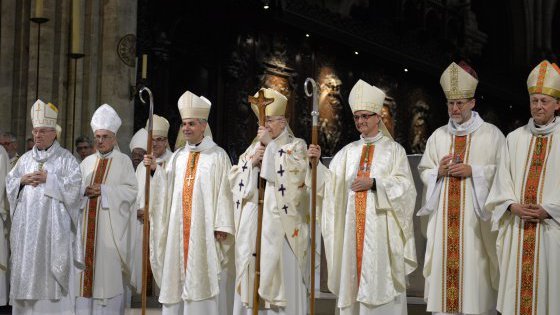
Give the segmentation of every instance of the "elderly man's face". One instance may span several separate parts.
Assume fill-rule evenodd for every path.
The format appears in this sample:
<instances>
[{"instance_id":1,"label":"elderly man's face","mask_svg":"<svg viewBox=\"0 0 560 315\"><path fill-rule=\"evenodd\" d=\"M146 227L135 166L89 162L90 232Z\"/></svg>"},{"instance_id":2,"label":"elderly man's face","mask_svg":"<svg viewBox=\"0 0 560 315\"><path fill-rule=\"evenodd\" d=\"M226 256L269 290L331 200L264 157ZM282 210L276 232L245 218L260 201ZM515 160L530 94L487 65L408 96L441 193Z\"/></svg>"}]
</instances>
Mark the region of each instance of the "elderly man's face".
<instances>
[{"instance_id":1,"label":"elderly man's face","mask_svg":"<svg viewBox=\"0 0 560 315\"><path fill-rule=\"evenodd\" d=\"M96 146L99 152L103 154L110 152L111 152L116 144L116 135L112 132L108 130L102 129L100 129L94 132L96 144Z\"/></svg>"},{"instance_id":2,"label":"elderly man's face","mask_svg":"<svg viewBox=\"0 0 560 315\"><path fill-rule=\"evenodd\" d=\"M286 125L286 120L284 116L267 116L265 120L265 126L269 133L272 139L276 139L282 132L285 129Z\"/></svg>"},{"instance_id":3,"label":"elderly man's face","mask_svg":"<svg viewBox=\"0 0 560 315\"><path fill-rule=\"evenodd\" d=\"M94 153L95 151L95 149L87 142L81 142L77 144L76 150L81 159L83 160L88 156Z\"/></svg>"},{"instance_id":4,"label":"elderly man's face","mask_svg":"<svg viewBox=\"0 0 560 315\"><path fill-rule=\"evenodd\" d=\"M560 101L548 95L540 94L532 94L530 97L530 107L531 115L537 125L545 125L549 123L555 116L555 112L560 109Z\"/></svg>"},{"instance_id":5,"label":"elderly man's face","mask_svg":"<svg viewBox=\"0 0 560 315\"><path fill-rule=\"evenodd\" d=\"M53 143L56 138L56 132L55 128L43 127L36 127L38 128L33 128L32 132L34 140L34 142L38 149L43 150L49 148Z\"/></svg>"}]
</instances>

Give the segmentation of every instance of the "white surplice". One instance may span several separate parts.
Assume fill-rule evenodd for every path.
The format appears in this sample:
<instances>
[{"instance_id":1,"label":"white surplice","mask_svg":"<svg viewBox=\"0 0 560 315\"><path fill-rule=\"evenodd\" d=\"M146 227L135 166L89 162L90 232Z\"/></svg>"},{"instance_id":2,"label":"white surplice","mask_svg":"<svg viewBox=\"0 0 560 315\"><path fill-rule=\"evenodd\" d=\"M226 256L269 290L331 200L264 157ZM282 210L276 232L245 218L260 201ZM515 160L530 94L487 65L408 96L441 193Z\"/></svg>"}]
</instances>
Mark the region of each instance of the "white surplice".
<instances>
[{"instance_id":1,"label":"white surplice","mask_svg":"<svg viewBox=\"0 0 560 315\"><path fill-rule=\"evenodd\" d=\"M10 298L14 314L74 314L74 268L83 268L83 253L81 245L80 193L81 175L79 165L70 152L61 147L56 140L47 150L39 150L35 147L21 157L16 165L9 173L6 179L6 186L12 222L10 234L11 266ZM21 176L41 169L47 172L46 182L35 187L30 185L20 186Z\"/></svg>"},{"instance_id":2,"label":"white surplice","mask_svg":"<svg viewBox=\"0 0 560 315\"><path fill-rule=\"evenodd\" d=\"M382 314L406 314L406 300L404 296L406 289L406 276L417 267L412 218L415 202L416 192L405 150L397 143L386 137L381 132L371 139L361 139L347 145L334 156L328 169L319 163L318 176L318 192L322 195L321 222L327 260L329 289L338 297L338 305L341 314L377 315ZM356 248L356 193L349 188L357 175L362 151L367 142L375 145L371 166L370 178L376 178L376 191L367 190L365 225L361 274L358 286Z\"/></svg>"},{"instance_id":3,"label":"white surplice","mask_svg":"<svg viewBox=\"0 0 560 315\"><path fill-rule=\"evenodd\" d=\"M82 191L88 186L93 184L96 171L102 158L107 160L107 165L101 185L101 194L98 198L96 214L96 220L92 225L95 229L95 243L92 254L87 252L86 241L87 230L89 223L88 213L92 210L87 207L90 199L84 196L82 203L84 233L82 239L86 256L93 255L93 292L91 298L92 302L84 301L80 306L83 312L91 303L90 314L99 308L114 306L114 312L120 312L121 306L111 299L123 300L124 287L128 285L130 280L131 248L130 230L136 217L134 204L137 193L137 183L132 163L129 157L115 149L111 152L103 155L98 152L87 157L82 162L80 166L83 174ZM76 284L77 296L83 297L84 273L80 272L76 277Z\"/></svg>"},{"instance_id":4,"label":"white surplice","mask_svg":"<svg viewBox=\"0 0 560 315\"><path fill-rule=\"evenodd\" d=\"M502 156L486 206L492 213L493 228L498 230L497 246L500 274L497 308L502 314L520 314L520 307L525 306L531 310L531 314L540 315L560 314L560 191L560 118L556 117L554 123L537 129L532 119L525 125L508 134ZM538 223L533 238L535 243L535 247L526 247L524 240L524 230L525 222L506 209L513 203L524 203L525 188L534 153L540 150L546 150L544 161L537 162L542 168L536 192L537 199L535 203L542 205L551 217ZM521 278L523 259L526 253L532 257L533 272L529 275L534 281L527 283ZM520 292L522 286L532 292L521 299ZM537 149L536 144L539 140L547 141L547 145Z\"/></svg>"},{"instance_id":5,"label":"white surplice","mask_svg":"<svg viewBox=\"0 0 560 315\"><path fill-rule=\"evenodd\" d=\"M238 165L232 167L229 178L234 200L236 229L236 297L234 315L250 314L253 302L254 275L255 271L254 258L257 227L258 179L259 175L266 180L264 199L261 243L259 295L264 301L259 314L304 314L307 309L307 289L305 284L309 273L308 259L309 241L309 228L307 222L309 196L305 182L308 165L305 141L295 137L287 127L279 136L267 145L262 162L262 171L257 167L252 167L251 157L261 144L256 141L241 155Z\"/></svg>"},{"instance_id":6,"label":"white surplice","mask_svg":"<svg viewBox=\"0 0 560 315\"><path fill-rule=\"evenodd\" d=\"M463 125L457 126L450 120L448 125L438 128L427 141L426 149L418 167L424 186L424 207L418 211L418 215L428 215L429 219L426 235L427 241L423 274L425 278L425 286L424 297L427 303L427 312L460 312L468 314L482 314L495 308L498 277L497 260L495 248L496 233L491 232L490 214L484 211L484 205L490 189L505 140L504 136L498 128L482 120L475 111L473 117ZM464 158L463 163L470 165L472 170L472 176L461 181L461 189L457 198L461 201L459 210L460 216L459 234L450 233L448 227L449 177L442 177L438 180L439 161L448 154L462 154ZM447 248L447 235L458 235L457 240L460 244L460 254L457 258L459 269L457 283L447 285L450 277L446 276L446 268L451 262ZM454 152L455 136L466 136L466 149L462 152ZM447 295L451 293L451 288L459 290L454 298L447 300Z\"/></svg>"},{"instance_id":7,"label":"white surplice","mask_svg":"<svg viewBox=\"0 0 560 315\"><path fill-rule=\"evenodd\" d=\"M214 143L210 137L205 137L199 145L187 145L175 152L165 169L158 166L153 177L154 184L153 189L154 198L161 198L149 213L150 225L150 257L154 278L160 287L159 301L164 304L162 313L169 314L181 313L210 315L231 313L231 311L221 309L220 305L226 305L220 300L227 299L227 295L234 292L220 292L220 277L228 261L234 237L233 205L227 176L231 167L231 163L225 151ZM187 170L189 157L194 152L200 152L194 180L188 178L188 183L193 185L190 232L189 237L187 267L184 266L183 219L183 199L185 176ZM217 241L214 234L218 231L225 232L229 234L225 241Z\"/></svg>"},{"instance_id":8,"label":"white surplice","mask_svg":"<svg viewBox=\"0 0 560 315\"><path fill-rule=\"evenodd\" d=\"M144 224L139 220L134 220L134 228L131 229L133 242L132 243L133 260L131 266L131 271L132 277L131 281L136 293L141 294L142 278L143 233ZM145 192L146 170L146 166L142 163L137 166L135 175L138 183L138 193L135 204L135 210L143 209L145 205ZM162 156L156 158L156 163L161 167L165 169L166 165L171 160L172 153L168 148ZM150 181L150 207L154 207L154 201L163 200L161 199L153 198L153 181ZM152 288L157 290L156 283L152 283Z\"/></svg>"}]
</instances>

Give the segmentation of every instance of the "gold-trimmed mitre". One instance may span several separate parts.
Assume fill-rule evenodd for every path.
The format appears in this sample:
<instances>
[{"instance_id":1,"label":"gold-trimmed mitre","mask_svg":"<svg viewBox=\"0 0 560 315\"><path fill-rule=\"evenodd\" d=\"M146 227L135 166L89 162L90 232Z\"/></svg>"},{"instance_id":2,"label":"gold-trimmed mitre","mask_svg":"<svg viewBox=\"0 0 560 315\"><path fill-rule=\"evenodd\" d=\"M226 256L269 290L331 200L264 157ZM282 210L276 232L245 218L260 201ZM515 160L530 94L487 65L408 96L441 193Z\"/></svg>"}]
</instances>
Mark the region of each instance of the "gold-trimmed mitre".
<instances>
[{"instance_id":1,"label":"gold-trimmed mitre","mask_svg":"<svg viewBox=\"0 0 560 315\"><path fill-rule=\"evenodd\" d=\"M46 104L42 101L38 99L31 107L31 117L33 128L43 127L56 128L57 123L58 110L54 104L50 103Z\"/></svg>"},{"instance_id":2,"label":"gold-trimmed mitre","mask_svg":"<svg viewBox=\"0 0 560 315\"><path fill-rule=\"evenodd\" d=\"M529 94L543 94L551 96L555 98L560 98L560 70L556 64L552 64L546 60L544 60L537 66L532 70L527 79L527 83Z\"/></svg>"},{"instance_id":3,"label":"gold-trimmed mitre","mask_svg":"<svg viewBox=\"0 0 560 315\"><path fill-rule=\"evenodd\" d=\"M440 84L448 100L466 99L473 98L475 95L478 80L453 61L442 74L440 80Z\"/></svg>"},{"instance_id":4,"label":"gold-trimmed mitre","mask_svg":"<svg viewBox=\"0 0 560 315\"><path fill-rule=\"evenodd\" d=\"M288 99L284 95L277 91L273 89L269 88L260 88L264 93L265 98L275 99L271 104L268 104L265 108L265 116L284 116L286 110ZM257 104L251 104L251 108L257 117L259 116L259 110ZM253 97L258 97L258 91Z\"/></svg>"},{"instance_id":5,"label":"gold-trimmed mitre","mask_svg":"<svg viewBox=\"0 0 560 315\"><path fill-rule=\"evenodd\" d=\"M382 90L360 79L353 87L350 93L348 101L352 111L354 113L361 110L368 111L380 114L384 101L386 95Z\"/></svg>"},{"instance_id":6,"label":"gold-trimmed mitre","mask_svg":"<svg viewBox=\"0 0 560 315\"><path fill-rule=\"evenodd\" d=\"M203 96L200 97L196 95L189 91L187 91L178 99L178 106L180 114L182 119L190 118L194 118L203 119L207 120L208 118L211 106L211 102Z\"/></svg>"},{"instance_id":7,"label":"gold-trimmed mitre","mask_svg":"<svg viewBox=\"0 0 560 315\"><path fill-rule=\"evenodd\" d=\"M152 132L153 136L159 137L163 137L167 138L168 136L168 132L170 125L167 119L161 116L154 114L153 117L153 127ZM146 123L146 130L148 129L149 119Z\"/></svg>"}]
</instances>

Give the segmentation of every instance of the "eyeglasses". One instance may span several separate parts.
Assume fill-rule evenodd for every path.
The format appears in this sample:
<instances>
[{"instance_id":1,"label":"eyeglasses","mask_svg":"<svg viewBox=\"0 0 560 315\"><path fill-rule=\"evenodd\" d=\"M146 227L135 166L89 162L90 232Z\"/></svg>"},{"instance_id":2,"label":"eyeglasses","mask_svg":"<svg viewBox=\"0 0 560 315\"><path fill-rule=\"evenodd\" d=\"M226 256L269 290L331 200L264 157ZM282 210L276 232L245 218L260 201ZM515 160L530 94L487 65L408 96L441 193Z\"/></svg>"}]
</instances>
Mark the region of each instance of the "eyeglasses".
<instances>
[{"instance_id":1,"label":"eyeglasses","mask_svg":"<svg viewBox=\"0 0 560 315\"><path fill-rule=\"evenodd\" d=\"M90 149L90 146L77 146L76 149L78 151Z\"/></svg>"},{"instance_id":2,"label":"eyeglasses","mask_svg":"<svg viewBox=\"0 0 560 315\"><path fill-rule=\"evenodd\" d=\"M167 141L167 138L165 137L155 137L157 138L152 138L152 141L155 142L163 142Z\"/></svg>"},{"instance_id":3,"label":"eyeglasses","mask_svg":"<svg viewBox=\"0 0 560 315\"><path fill-rule=\"evenodd\" d=\"M98 142L105 142L113 139L113 136L104 135L102 136L97 136L96 134L95 139Z\"/></svg>"},{"instance_id":4,"label":"eyeglasses","mask_svg":"<svg viewBox=\"0 0 560 315\"><path fill-rule=\"evenodd\" d=\"M43 135L48 133L55 132L55 129L33 129L32 132L33 135Z\"/></svg>"},{"instance_id":5,"label":"eyeglasses","mask_svg":"<svg viewBox=\"0 0 560 315\"><path fill-rule=\"evenodd\" d=\"M358 121L360 118L364 120L368 120L369 118L374 116L378 114L374 113L371 113L373 114L368 114L354 115L353 118L355 121Z\"/></svg>"},{"instance_id":6,"label":"eyeglasses","mask_svg":"<svg viewBox=\"0 0 560 315\"><path fill-rule=\"evenodd\" d=\"M449 109L453 109L455 106L460 110L462 110L465 106L467 104L472 100L465 101L463 100L458 100L456 101L449 101L448 100L447 105Z\"/></svg>"}]
</instances>

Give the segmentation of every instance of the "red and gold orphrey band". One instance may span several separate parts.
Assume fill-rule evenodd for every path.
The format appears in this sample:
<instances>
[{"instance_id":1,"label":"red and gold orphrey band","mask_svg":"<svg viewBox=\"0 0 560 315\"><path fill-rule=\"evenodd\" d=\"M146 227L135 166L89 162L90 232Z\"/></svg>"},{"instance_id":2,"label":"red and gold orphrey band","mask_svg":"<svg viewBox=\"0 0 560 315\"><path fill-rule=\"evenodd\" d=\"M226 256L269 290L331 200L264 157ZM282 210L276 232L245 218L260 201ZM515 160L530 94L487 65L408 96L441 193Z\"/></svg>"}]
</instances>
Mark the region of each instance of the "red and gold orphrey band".
<instances>
[{"instance_id":1,"label":"red and gold orphrey band","mask_svg":"<svg viewBox=\"0 0 560 315\"><path fill-rule=\"evenodd\" d=\"M197 163L198 165L199 152L190 152L185 173L184 179L182 196L183 216L183 236L184 258L184 267L186 271L188 259L188 250L190 235L191 222L192 208L192 198L194 187L194 180L196 175Z\"/></svg>"},{"instance_id":2,"label":"red and gold orphrey band","mask_svg":"<svg viewBox=\"0 0 560 315\"><path fill-rule=\"evenodd\" d=\"M359 282L361 271L363 251L363 246L365 230L367 195L368 191L355 192L356 229L356 250L357 272L357 278ZM369 178L371 165L373 159L374 149L374 144L363 144L358 173L357 176Z\"/></svg>"},{"instance_id":3,"label":"red and gold orphrey band","mask_svg":"<svg viewBox=\"0 0 560 315\"><path fill-rule=\"evenodd\" d=\"M534 304L536 300L535 284L538 280L538 269L535 271L535 259L538 259L538 231L540 228L540 224L535 222L530 222L522 220L519 233L522 237L522 244L518 247L522 249L521 264L521 272L517 281L518 285L520 280L519 294L516 301L519 300L519 315L525 315L537 314L536 303ZM531 140L534 145L526 180L523 198L523 204L538 204L541 202L539 192L540 185L544 176L543 170L545 166L549 140L548 138L538 136Z\"/></svg>"},{"instance_id":4,"label":"red and gold orphrey band","mask_svg":"<svg viewBox=\"0 0 560 315\"><path fill-rule=\"evenodd\" d=\"M84 226L86 226L85 234L85 268L82 274L82 285L81 296L91 298L93 293L94 268L96 237L97 213L100 197L89 198L86 214L84 217ZM95 173L89 185L97 184L101 184L105 182L106 175L108 172L112 159L98 159Z\"/></svg>"},{"instance_id":5,"label":"red and gold orphrey band","mask_svg":"<svg viewBox=\"0 0 560 315\"><path fill-rule=\"evenodd\" d=\"M462 239L462 214L464 195L464 184L465 178L453 177L448 177L447 196L447 210L444 216L447 222L446 229L443 230L445 243L444 252L444 268L442 269L445 273L442 278L445 281L443 291L446 292L444 311L452 313L460 312L462 308L462 303L461 299L462 293ZM455 136L453 143L453 160L464 161L467 149L467 140L468 136Z\"/></svg>"}]
</instances>

